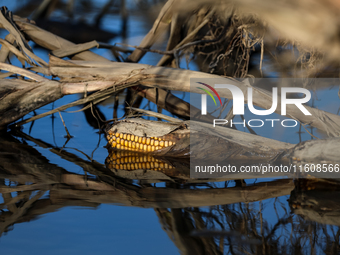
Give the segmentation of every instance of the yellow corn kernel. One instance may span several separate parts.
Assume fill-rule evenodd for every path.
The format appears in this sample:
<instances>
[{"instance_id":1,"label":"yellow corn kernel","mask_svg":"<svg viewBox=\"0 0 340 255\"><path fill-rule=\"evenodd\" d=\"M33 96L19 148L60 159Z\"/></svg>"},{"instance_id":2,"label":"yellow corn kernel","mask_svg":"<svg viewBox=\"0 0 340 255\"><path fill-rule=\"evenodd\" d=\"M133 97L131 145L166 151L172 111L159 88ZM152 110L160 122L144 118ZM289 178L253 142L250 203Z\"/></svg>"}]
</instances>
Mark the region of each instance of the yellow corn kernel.
<instances>
[{"instance_id":1,"label":"yellow corn kernel","mask_svg":"<svg viewBox=\"0 0 340 255\"><path fill-rule=\"evenodd\" d=\"M129 141L130 141L131 136L132 135L128 134L126 139Z\"/></svg>"},{"instance_id":2,"label":"yellow corn kernel","mask_svg":"<svg viewBox=\"0 0 340 255\"><path fill-rule=\"evenodd\" d=\"M149 145L150 145L150 141L151 139L150 138L146 138L146 144Z\"/></svg>"},{"instance_id":3,"label":"yellow corn kernel","mask_svg":"<svg viewBox=\"0 0 340 255\"><path fill-rule=\"evenodd\" d=\"M131 137L131 141L134 141L135 137L132 133Z\"/></svg>"},{"instance_id":4,"label":"yellow corn kernel","mask_svg":"<svg viewBox=\"0 0 340 255\"><path fill-rule=\"evenodd\" d=\"M146 138L144 136L142 139L142 144L145 144L146 142Z\"/></svg>"},{"instance_id":5,"label":"yellow corn kernel","mask_svg":"<svg viewBox=\"0 0 340 255\"><path fill-rule=\"evenodd\" d=\"M160 141L160 144L158 144L162 147L164 147L164 141Z\"/></svg>"},{"instance_id":6,"label":"yellow corn kernel","mask_svg":"<svg viewBox=\"0 0 340 255\"><path fill-rule=\"evenodd\" d=\"M139 137L138 142L141 143L142 143L142 137Z\"/></svg>"},{"instance_id":7,"label":"yellow corn kernel","mask_svg":"<svg viewBox=\"0 0 340 255\"><path fill-rule=\"evenodd\" d=\"M164 144L165 147L168 147L169 143L168 145L168 141L165 141Z\"/></svg>"},{"instance_id":8,"label":"yellow corn kernel","mask_svg":"<svg viewBox=\"0 0 340 255\"><path fill-rule=\"evenodd\" d=\"M127 134L124 134L123 137L124 140L126 140L127 136Z\"/></svg>"},{"instance_id":9,"label":"yellow corn kernel","mask_svg":"<svg viewBox=\"0 0 340 255\"><path fill-rule=\"evenodd\" d=\"M118 133L116 133L115 136L118 137L121 135Z\"/></svg>"},{"instance_id":10,"label":"yellow corn kernel","mask_svg":"<svg viewBox=\"0 0 340 255\"><path fill-rule=\"evenodd\" d=\"M154 139L150 139L150 145L154 145Z\"/></svg>"},{"instance_id":11,"label":"yellow corn kernel","mask_svg":"<svg viewBox=\"0 0 340 255\"><path fill-rule=\"evenodd\" d=\"M117 143L116 148L119 149L121 148L121 145Z\"/></svg>"},{"instance_id":12,"label":"yellow corn kernel","mask_svg":"<svg viewBox=\"0 0 340 255\"><path fill-rule=\"evenodd\" d=\"M123 138L123 134L121 132L120 136L121 140Z\"/></svg>"},{"instance_id":13,"label":"yellow corn kernel","mask_svg":"<svg viewBox=\"0 0 340 255\"><path fill-rule=\"evenodd\" d=\"M155 140L154 145L157 146L159 145L159 141L157 140Z\"/></svg>"}]
</instances>

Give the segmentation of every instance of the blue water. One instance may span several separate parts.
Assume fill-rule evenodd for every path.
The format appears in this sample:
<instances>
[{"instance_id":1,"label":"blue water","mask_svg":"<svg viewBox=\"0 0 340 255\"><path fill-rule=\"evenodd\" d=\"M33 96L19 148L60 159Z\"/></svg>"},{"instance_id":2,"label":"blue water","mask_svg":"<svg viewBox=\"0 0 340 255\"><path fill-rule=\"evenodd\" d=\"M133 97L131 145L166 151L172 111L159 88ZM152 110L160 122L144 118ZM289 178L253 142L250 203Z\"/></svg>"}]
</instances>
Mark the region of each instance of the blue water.
<instances>
[{"instance_id":1,"label":"blue water","mask_svg":"<svg viewBox=\"0 0 340 255\"><path fill-rule=\"evenodd\" d=\"M47 214L33 222L17 224L14 230L1 237L0 242L1 251L5 254L98 254L136 254L145 251L145 254L159 254L160 250L164 254L177 254L177 249L172 243L164 231L160 228L157 217L152 209L143 209L106 205L102 205L96 209L66 208L54 213Z\"/></svg>"},{"instance_id":2,"label":"blue water","mask_svg":"<svg viewBox=\"0 0 340 255\"><path fill-rule=\"evenodd\" d=\"M101 204L96 208L66 206L54 212L46 213L31 221L15 223L8 232L3 234L0 239L0 248L1 254L108 254L179 254L179 249L163 229L159 219L154 209L105 204ZM104 147L107 143L106 139L87 123L83 112L72 113L62 112L62 116L72 137L66 145L65 150L85 160L89 160L84 154L103 165L108 153ZM288 195L247 204L239 203L227 206L235 215L240 216L245 210L249 210L258 221L261 212L267 225L264 231L268 234L275 226L280 218L287 218L292 215L287 201ZM55 119L49 116L34 122L33 127L31 123L24 125L22 131L34 138L39 139L55 147L61 148L67 140L66 133L59 114L54 114ZM152 25L142 16L137 15L130 17L128 35L126 41L121 37L114 38L110 43L122 42L132 45L138 45ZM51 148L43 148L34 142L26 140L25 142L48 159L49 163L59 166L71 173L83 175L85 170L76 164L64 159L50 151ZM291 130L265 129L257 130L259 135L286 142L295 143L311 139L310 135L302 129L303 133L301 139L298 134L299 126ZM336 114L339 106L337 94L338 87L317 91L318 99L314 101L316 107ZM108 30L118 32L120 27L120 19L118 15L109 15L103 21L103 27ZM63 98L36 111L37 114L79 99L80 95L71 95ZM153 65L157 63L160 58L159 54L149 53L139 62ZM98 106L108 120L112 117L112 101ZM277 229L284 237L285 241L289 240L291 228L298 232L296 225ZM2 0L1 4L13 9L25 1L14 1ZM107 50L96 49L93 51L112 60L112 55ZM220 225L211 223L215 218L206 224L213 229L221 229ZM38 49L34 52L47 61L46 54ZM215 216L221 216L225 211L216 206ZM200 210L207 212L215 207L201 207ZM295 223L302 219L294 214L293 219ZM78 111L81 107L73 107L66 111ZM214 184L218 188L223 188L224 182ZM226 228L236 222L224 222ZM246 180L248 185L259 180ZM185 68L186 64L184 59L179 65ZM250 218L244 219L245 225L251 220L250 216L246 213ZM194 208L184 208L183 211L190 212ZM124 114L120 105L119 118ZM189 101L189 94L184 94L184 99ZM42 198L49 198L49 192L46 192ZM159 183L156 187L164 187L165 183ZM195 69L195 63L190 63L190 68ZM155 106L151 103L149 108L156 110ZM230 182L229 187L235 186L235 182ZM13 192L11 196L15 197L19 193ZM258 225L256 229L260 232L262 227ZM304 247L309 249L307 240ZM323 133L315 133L322 138ZM182 98L182 93L175 94ZM0 204L4 198L0 196ZM106 2L100 0L100 5ZM147 103L143 102L142 109ZM8 186L8 180L4 183Z\"/></svg>"},{"instance_id":3,"label":"blue water","mask_svg":"<svg viewBox=\"0 0 340 255\"><path fill-rule=\"evenodd\" d=\"M54 212L46 214L33 221L15 224L12 231L5 233L0 240L0 249L2 254L95 254L136 254L142 251L148 254L159 254L160 250L164 254L174 254L178 251L161 227L153 209L145 209L102 204L94 209L90 209L75 207L66 207ZM107 142L103 135L99 135L97 131L87 124L85 117L81 111L77 113L62 113L63 118L70 133L73 137L67 144L67 150L85 159L85 156L73 149L75 148L90 156L94 150L93 157L97 162L104 163L108 151L104 147ZM30 133L32 137L40 139L57 147L62 147L66 140L66 132L58 114L54 114L55 118L48 117L35 121ZM129 20L129 29L127 44L138 45L151 25L144 23L142 17L137 16ZM48 159L50 163L54 163L70 172L84 174L83 168L63 159L49 151L38 146L32 142L27 142ZM117 31L120 26L120 16L110 16L102 21L107 30ZM62 98L54 103L54 108L81 98L75 94ZM112 105L99 107L109 120L112 116ZM17 5L16 1L1 1L1 5L6 5L10 10L14 10ZM160 56L143 57L142 63L156 63ZM110 59L113 57L107 51L99 49L93 51ZM52 103L36 111L38 114L52 109ZM35 49L35 53L47 61L46 54ZM23 132L29 133L31 123L24 125ZM122 42L122 38L118 37L109 43ZM72 107L67 111L78 110L81 107ZM121 117L123 113L121 109L119 113ZM15 60L13 64L19 63Z\"/></svg>"}]
</instances>

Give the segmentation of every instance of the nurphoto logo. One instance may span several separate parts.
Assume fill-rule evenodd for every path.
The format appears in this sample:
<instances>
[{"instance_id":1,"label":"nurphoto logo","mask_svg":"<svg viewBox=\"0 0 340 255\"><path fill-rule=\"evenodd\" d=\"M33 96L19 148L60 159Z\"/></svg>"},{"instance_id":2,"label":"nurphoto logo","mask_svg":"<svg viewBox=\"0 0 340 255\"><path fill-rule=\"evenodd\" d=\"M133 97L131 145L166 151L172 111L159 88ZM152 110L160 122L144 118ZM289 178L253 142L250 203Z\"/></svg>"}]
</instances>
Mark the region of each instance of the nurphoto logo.
<instances>
[{"instance_id":1,"label":"nurphoto logo","mask_svg":"<svg viewBox=\"0 0 340 255\"><path fill-rule=\"evenodd\" d=\"M282 87L280 100L281 102L281 115L285 117L286 113L287 105L294 105L305 115L312 115L303 104L308 102L311 98L311 94L310 91L304 88L292 87ZM220 89L227 89L231 92L233 99L233 115L244 115L245 96L242 90L235 85L227 84L215 84L214 87L205 83L196 82L212 90L219 100L222 107L222 102L220 97L215 88ZM278 87L272 87L272 105L270 109L262 109L264 110L255 109L253 103L253 90L251 86L247 90L247 103L249 111L255 115L262 116L270 115L276 111L278 103ZM213 99L216 107L217 104L211 92L204 88L198 87L196 88L203 90L206 94L201 94L201 115L207 115L207 94ZM251 119L246 123L251 127L262 127L266 121L271 123L273 128L276 121L281 121L278 119ZM283 127L294 127L299 123L293 119L285 119L280 122ZM223 119L213 119L213 126L227 124L229 120ZM287 98L287 93L300 93L306 96L303 98ZM233 122L231 119L230 126L237 124L242 124L245 128L246 120L242 122ZM291 124L287 123L291 122Z\"/></svg>"}]
</instances>

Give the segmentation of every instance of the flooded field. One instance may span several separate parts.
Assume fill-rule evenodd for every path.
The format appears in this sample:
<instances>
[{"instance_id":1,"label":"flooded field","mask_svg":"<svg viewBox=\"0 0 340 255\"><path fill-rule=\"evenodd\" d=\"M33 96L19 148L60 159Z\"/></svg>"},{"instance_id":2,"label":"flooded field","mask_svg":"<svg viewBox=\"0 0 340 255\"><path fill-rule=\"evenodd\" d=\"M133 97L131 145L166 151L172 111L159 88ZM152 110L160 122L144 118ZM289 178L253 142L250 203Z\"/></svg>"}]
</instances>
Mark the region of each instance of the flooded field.
<instances>
[{"instance_id":1,"label":"flooded field","mask_svg":"<svg viewBox=\"0 0 340 255\"><path fill-rule=\"evenodd\" d=\"M124 104L128 92L124 91L84 110L87 104L80 104L52 114L17 127L13 125L0 133L0 250L2 254L205 254L340 254L340 176L334 175L330 178L317 178L313 176L279 175L226 176L222 178L200 179L190 177L190 161L189 157L177 158L166 158L117 150L112 151L103 128L113 118L123 118L125 113ZM292 128L266 126L260 129L236 126L239 131L294 145L310 140L327 138L331 130L313 127L313 123L299 124ZM101 21L101 28L116 35L105 42L109 44L122 43L132 45L139 45L152 26L153 21L135 12L129 15L126 36L121 35L122 15L112 12ZM338 115L340 107L338 93L340 86L336 83L323 87L308 87L312 92L312 97L308 105L334 115ZM65 96L26 115L17 121L25 120L83 98L83 93ZM178 98L198 108L201 102L187 92L174 92ZM163 56L149 52L139 63L155 65ZM182 68L187 67L193 70L201 70L199 60L188 63L186 58L181 58L179 64ZM145 99L140 103L139 108L157 112L157 105ZM114 53L102 48L92 51L111 60L115 60ZM49 59L45 49L34 47L34 53L48 63ZM20 9L19 1L2 1L13 12ZM170 108L161 112L170 117L175 117ZM250 112L246 111L244 119L254 118ZM279 114L273 113L269 118L282 119ZM91 21L96 12L92 11L86 18ZM11 63L20 66L19 59L13 58ZM52 17L56 18L63 15L56 10ZM8 33L0 29L0 35L3 39ZM270 71L268 77L276 77L277 73ZM231 108L231 103L223 109L228 113ZM236 116L235 121L244 121L242 116ZM144 117L144 119L160 120L155 117ZM103 6L107 1L96 1ZM161 42L156 48L166 47Z\"/></svg>"}]
</instances>

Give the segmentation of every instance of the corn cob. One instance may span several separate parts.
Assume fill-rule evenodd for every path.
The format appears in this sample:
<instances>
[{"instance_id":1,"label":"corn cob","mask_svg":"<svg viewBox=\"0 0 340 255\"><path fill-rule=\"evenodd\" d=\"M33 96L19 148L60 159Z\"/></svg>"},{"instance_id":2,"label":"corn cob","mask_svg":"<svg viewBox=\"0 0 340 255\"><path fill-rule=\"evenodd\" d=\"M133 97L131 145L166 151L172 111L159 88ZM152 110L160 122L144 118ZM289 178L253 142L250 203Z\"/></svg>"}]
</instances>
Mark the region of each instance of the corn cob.
<instances>
[{"instance_id":1,"label":"corn cob","mask_svg":"<svg viewBox=\"0 0 340 255\"><path fill-rule=\"evenodd\" d=\"M178 140L182 138L185 134L172 134L172 133L159 137L147 137L137 136L132 134L120 133L109 131L107 133L107 138L109 143L113 148L121 150L125 150L146 153L155 151L174 145Z\"/></svg>"}]
</instances>

